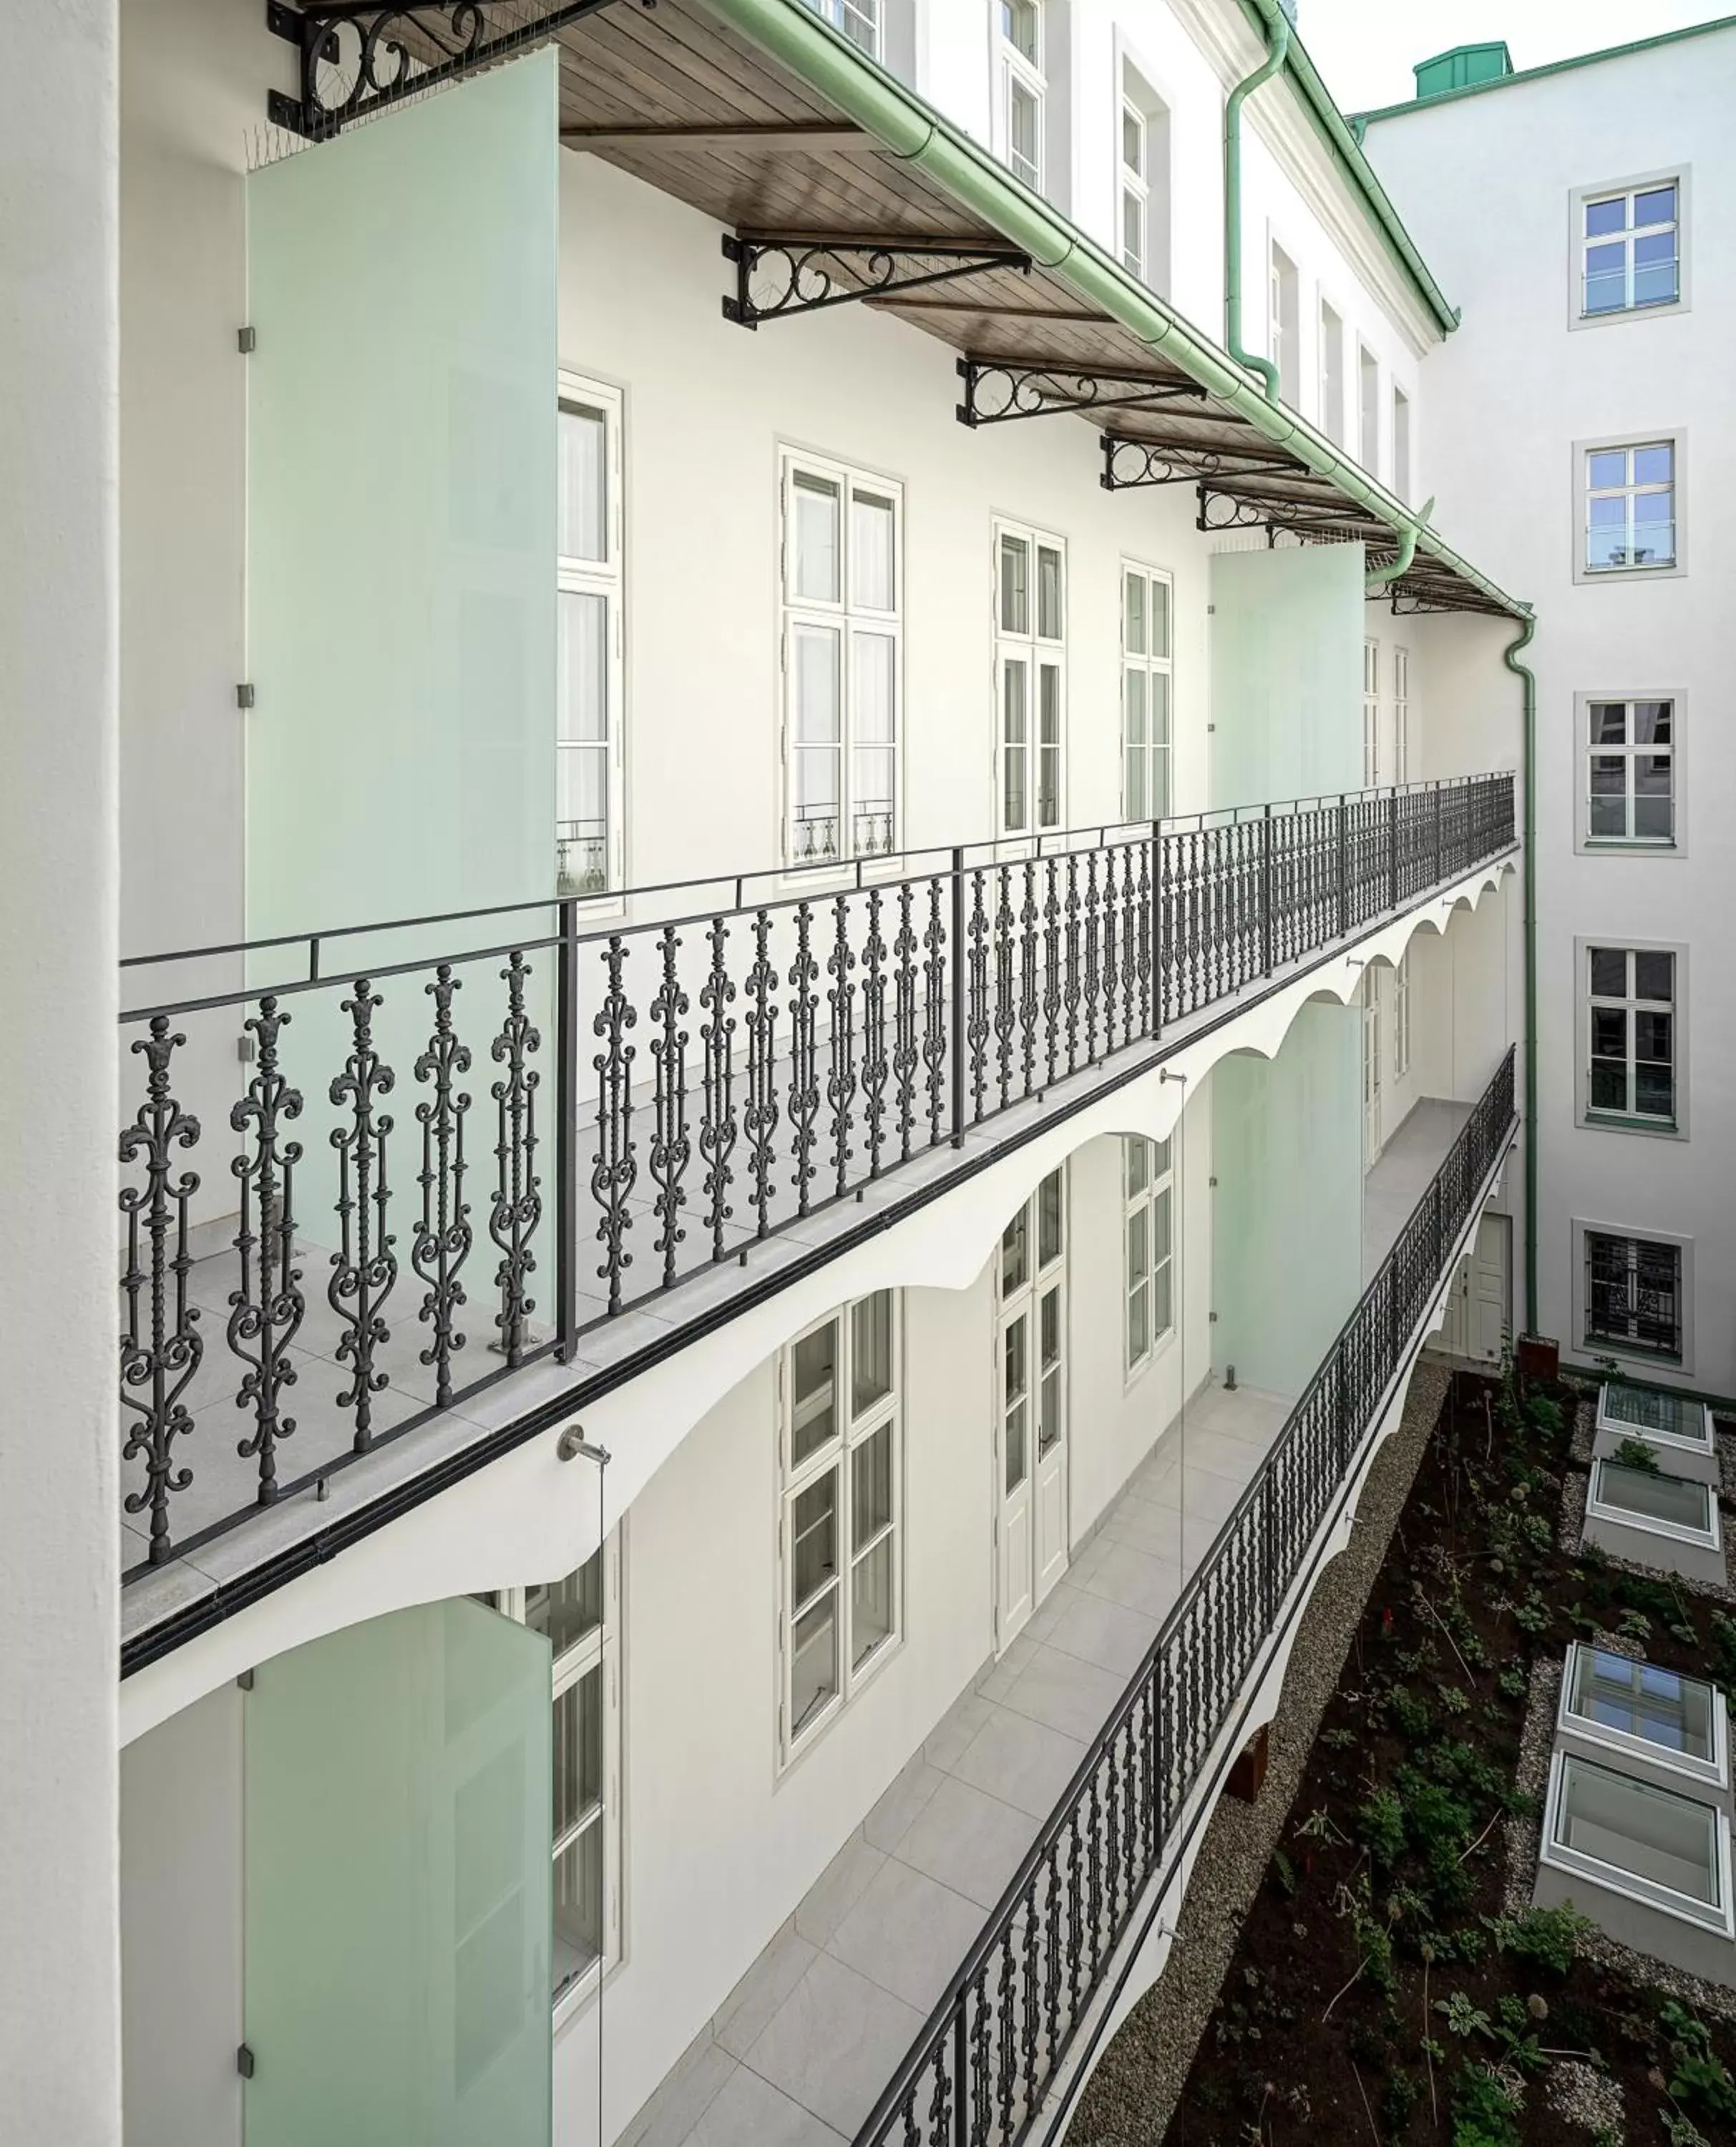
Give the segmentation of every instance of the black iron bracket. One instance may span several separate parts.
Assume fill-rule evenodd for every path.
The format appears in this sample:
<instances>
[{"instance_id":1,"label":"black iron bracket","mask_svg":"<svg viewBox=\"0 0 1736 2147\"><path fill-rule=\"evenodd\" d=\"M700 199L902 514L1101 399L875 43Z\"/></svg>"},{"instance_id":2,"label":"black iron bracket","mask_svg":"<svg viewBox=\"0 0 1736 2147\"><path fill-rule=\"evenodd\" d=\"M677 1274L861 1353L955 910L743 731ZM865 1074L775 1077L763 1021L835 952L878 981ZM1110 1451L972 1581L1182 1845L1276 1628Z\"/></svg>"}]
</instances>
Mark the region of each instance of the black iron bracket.
<instances>
[{"instance_id":1,"label":"black iron bracket","mask_svg":"<svg viewBox=\"0 0 1736 2147\"><path fill-rule=\"evenodd\" d=\"M1104 465L1100 481L1104 489L1111 491L1238 476L1283 477L1295 473L1296 465L1278 456L1262 457L1239 450L1139 440L1106 432L1102 441Z\"/></svg>"},{"instance_id":2,"label":"black iron bracket","mask_svg":"<svg viewBox=\"0 0 1736 2147\"><path fill-rule=\"evenodd\" d=\"M1366 527L1346 517L1342 507L1327 502L1315 503L1281 497L1251 495L1220 490L1209 482L1198 484L1196 528L1202 532L1218 532L1242 528L1265 528L1270 538L1278 531L1288 532L1307 541L1368 541Z\"/></svg>"},{"instance_id":3,"label":"black iron bracket","mask_svg":"<svg viewBox=\"0 0 1736 2147\"><path fill-rule=\"evenodd\" d=\"M311 140L328 139L353 123L526 48L612 3L612 0L557 0L508 28L490 31L486 7L475 0L409 0L409 4L381 5L375 0L315 0L304 8L267 0L266 21L269 32L296 45L300 54L299 95L268 94L268 116L273 123Z\"/></svg>"},{"instance_id":4,"label":"black iron bracket","mask_svg":"<svg viewBox=\"0 0 1736 2147\"><path fill-rule=\"evenodd\" d=\"M958 421L970 427L1015 421L1050 414L1154 408L1181 399L1203 399L1205 389L1193 382L1113 368L1083 369L1032 358L958 358L956 368L964 383L964 400L956 407Z\"/></svg>"},{"instance_id":5,"label":"black iron bracket","mask_svg":"<svg viewBox=\"0 0 1736 2147\"><path fill-rule=\"evenodd\" d=\"M1033 263L1023 253L952 238L908 238L854 241L773 234L724 235L722 253L737 268L737 288L722 302L724 318L751 330L764 321L804 314L839 304L877 298L993 270L1012 269L1028 276Z\"/></svg>"}]
</instances>

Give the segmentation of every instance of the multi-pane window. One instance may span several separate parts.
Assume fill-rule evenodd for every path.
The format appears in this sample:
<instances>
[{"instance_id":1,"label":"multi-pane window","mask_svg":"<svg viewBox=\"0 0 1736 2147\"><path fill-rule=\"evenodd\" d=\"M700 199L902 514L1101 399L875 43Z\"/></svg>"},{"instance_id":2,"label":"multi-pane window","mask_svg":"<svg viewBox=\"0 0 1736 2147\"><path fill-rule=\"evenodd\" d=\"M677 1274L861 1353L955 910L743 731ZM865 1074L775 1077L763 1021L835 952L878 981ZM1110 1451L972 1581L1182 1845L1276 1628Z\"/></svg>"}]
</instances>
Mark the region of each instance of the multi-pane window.
<instances>
[{"instance_id":1,"label":"multi-pane window","mask_svg":"<svg viewBox=\"0 0 1736 2147\"><path fill-rule=\"evenodd\" d=\"M1676 711L1673 700L1593 700L1588 703L1588 735L1587 835L1589 840L1668 845L1674 840Z\"/></svg>"},{"instance_id":2,"label":"multi-pane window","mask_svg":"<svg viewBox=\"0 0 1736 2147\"><path fill-rule=\"evenodd\" d=\"M1270 248L1268 316L1272 359L1278 368L1281 398L1293 408L1300 400L1300 346L1298 311L1298 281L1296 266L1282 248L1274 243Z\"/></svg>"},{"instance_id":3,"label":"multi-pane window","mask_svg":"<svg viewBox=\"0 0 1736 2147\"><path fill-rule=\"evenodd\" d=\"M1668 950L1592 947L1587 950L1588 1073L1588 1114L1673 1127L1676 1118L1677 990L1675 955Z\"/></svg>"},{"instance_id":4,"label":"multi-pane window","mask_svg":"<svg viewBox=\"0 0 1736 2147\"><path fill-rule=\"evenodd\" d=\"M1146 1364L1173 1326L1173 1247L1172 1142L1129 1137L1123 1140L1124 1225L1125 1365L1130 1374Z\"/></svg>"},{"instance_id":5,"label":"multi-pane window","mask_svg":"<svg viewBox=\"0 0 1736 2147\"><path fill-rule=\"evenodd\" d=\"M880 0L808 0L815 11L871 58L878 58Z\"/></svg>"},{"instance_id":6,"label":"multi-pane window","mask_svg":"<svg viewBox=\"0 0 1736 2147\"><path fill-rule=\"evenodd\" d=\"M591 894L619 884L623 588L622 483L622 398L618 390L563 374L558 399L557 843L558 891L563 895Z\"/></svg>"},{"instance_id":7,"label":"multi-pane window","mask_svg":"<svg viewBox=\"0 0 1736 2147\"><path fill-rule=\"evenodd\" d=\"M1358 459L1369 475L1378 476L1379 446L1379 373L1377 358L1365 347L1358 346Z\"/></svg>"},{"instance_id":8,"label":"multi-pane window","mask_svg":"<svg viewBox=\"0 0 1736 2147\"><path fill-rule=\"evenodd\" d=\"M1345 438L1344 324L1340 315L1328 302L1321 301L1318 334L1319 370L1319 416L1328 438L1342 446Z\"/></svg>"},{"instance_id":9,"label":"multi-pane window","mask_svg":"<svg viewBox=\"0 0 1736 2147\"><path fill-rule=\"evenodd\" d=\"M1363 644L1363 787L1374 788L1381 780L1379 667L1379 645L1377 639L1366 638Z\"/></svg>"},{"instance_id":10,"label":"multi-pane window","mask_svg":"<svg viewBox=\"0 0 1736 2147\"><path fill-rule=\"evenodd\" d=\"M787 858L797 864L843 857L884 855L897 848L902 723L902 492L889 480L810 458L786 455L783 473L782 579Z\"/></svg>"},{"instance_id":11,"label":"multi-pane window","mask_svg":"<svg viewBox=\"0 0 1736 2147\"><path fill-rule=\"evenodd\" d=\"M553 1916L551 1985L558 2014L577 2004L621 1955L619 1536L611 1535L603 1549L559 1581L502 1591L483 1600L548 1638L552 1649Z\"/></svg>"},{"instance_id":12,"label":"multi-pane window","mask_svg":"<svg viewBox=\"0 0 1736 2147\"><path fill-rule=\"evenodd\" d=\"M1408 949L1395 968L1393 994L1393 1069L1395 1079L1403 1079L1409 1070L1412 1052L1411 1026L1411 987Z\"/></svg>"},{"instance_id":13,"label":"multi-pane window","mask_svg":"<svg viewBox=\"0 0 1736 2147\"><path fill-rule=\"evenodd\" d=\"M902 1498L899 1397L901 1376L898 1299L883 1290L843 1309L801 1337L783 1354L779 1366L782 1512L780 1538L779 1622L781 1674L780 1750L788 1759L834 1715L888 1653L900 1634L901 1610L899 1519Z\"/></svg>"},{"instance_id":14,"label":"multi-pane window","mask_svg":"<svg viewBox=\"0 0 1736 2147\"><path fill-rule=\"evenodd\" d=\"M1585 318L1675 303L1680 296L1679 197L1677 182L1671 180L1637 189L1598 195L1583 200L1580 268L1581 315Z\"/></svg>"},{"instance_id":15,"label":"multi-pane window","mask_svg":"<svg viewBox=\"0 0 1736 2147\"><path fill-rule=\"evenodd\" d=\"M1396 384L1393 391L1392 426L1393 429L1393 489L1401 500L1409 499L1411 486L1411 409L1409 399Z\"/></svg>"},{"instance_id":16,"label":"multi-pane window","mask_svg":"<svg viewBox=\"0 0 1736 2147\"><path fill-rule=\"evenodd\" d=\"M1039 192L1043 183L1045 77L1043 0L992 0L998 22L997 119L1000 152L1013 174Z\"/></svg>"},{"instance_id":17,"label":"multi-pane window","mask_svg":"<svg viewBox=\"0 0 1736 2147\"><path fill-rule=\"evenodd\" d=\"M1394 646L1392 653L1393 715L1394 749L1393 781L1400 785L1408 783L1409 731L1408 650L1402 646Z\"/></svg>"},{"instance_id":18,"label":"multi-pane window","mask_svg":"<svg viewBox=\"0 0 1736 2147\"><path fill-rule=\"evenodd\" d=\"M1585 465L1584 566L1588 572L1674 566L1677 557L1675 446L1671 441L1588 450Z\"/></svg>"},{"instance_id":19,"label":"multi-pane window","mask_svg":"<svg viewBox=\"0 0 1736 2147\"><path fill-rule=\"evenodd\" d=\"M1148 263L1149 185L1148 127L1144 114L1130 99L1123 97L1120 112L1121 138L1120 184L1122 258L1126 269L1142 282L1147 279Z\"/></svg>"},{"instance_id":20,"label":"multi-pane window","mask_svg":"<svg viewBox=\"0 0 1736 2147\"><path fill-rule=\"evenodd\" d=\"M995 560L996 686L999 738L998 763L1000 833L1016 837L1062 827L1065 706L1066 563L1063 540L1028 528L998 523L994 529Z\"/></svg>"},{"instance_id":21,"label":"multi-pane window","mask_svg":"<svg viewBox=\"0 0 1736 2147\"><path fill-rule=\"evenodd\" d=\"M1680 1245L1588 1229L1583 1234L1586 1269L1586 1345L1608 1344L1624 1352L1677 1359L1683 1354L1683 1262Z\"/></svg>"},{"instance_id":22,"label":"multi-pane window","mask_svg":"<svg viewBox=\"0 0 1736 2147\"><path fill-rule=\"evenodd\" d=\"M1168 576L1131 563L1123 563L1123 818L1132 822L1166 818L1171 808L1171 587Z\"/></svg>"}]
</instances>

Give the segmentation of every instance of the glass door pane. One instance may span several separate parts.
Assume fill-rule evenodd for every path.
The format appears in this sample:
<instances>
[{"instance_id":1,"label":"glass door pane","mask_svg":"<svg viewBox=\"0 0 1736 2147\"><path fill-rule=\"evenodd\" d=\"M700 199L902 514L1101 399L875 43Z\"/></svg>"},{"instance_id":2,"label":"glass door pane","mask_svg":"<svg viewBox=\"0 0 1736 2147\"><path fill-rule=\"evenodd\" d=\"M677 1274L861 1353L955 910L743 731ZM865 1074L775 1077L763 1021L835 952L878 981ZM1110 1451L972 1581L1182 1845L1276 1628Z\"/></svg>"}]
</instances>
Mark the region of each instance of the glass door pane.
<instances>
[{"instance_id":1,"label":"glass door pane","mask_svg":"<svg viewBox=\"0 0 1736 2147\"><path fill-rule=\"evenodd\" d=\"M1023 1314L1008 1324L1003 1334L1003 1450L1005 1491L1009 1496L1024 1483L1028 1469L1027 1415L1028 1385L1028 1319Z\"/></svg>"}]
</instances>

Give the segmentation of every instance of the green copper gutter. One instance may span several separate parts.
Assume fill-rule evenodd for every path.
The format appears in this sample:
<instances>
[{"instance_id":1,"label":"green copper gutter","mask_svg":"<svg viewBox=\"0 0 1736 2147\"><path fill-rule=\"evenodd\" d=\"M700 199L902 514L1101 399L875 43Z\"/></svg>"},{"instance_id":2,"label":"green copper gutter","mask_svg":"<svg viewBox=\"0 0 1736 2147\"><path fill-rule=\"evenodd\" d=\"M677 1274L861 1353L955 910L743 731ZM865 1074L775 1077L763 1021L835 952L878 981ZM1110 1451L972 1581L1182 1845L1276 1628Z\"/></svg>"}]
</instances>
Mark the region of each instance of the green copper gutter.
<instances>
[{"instance_id":1,"label":"green copper gutter","mask_svg":"<svg viewBox=\"0 0 1736 2147\"><path fill-rule=\"evenodd\" d=\"M1242 342L1242 273L1241 114L1243 104L1252 93L1283 69L1290 38L1289 20L1280 13L1277 24L1268 31L1269 48L1263 63L1231 90L1224 110L1223 154L1225 308L1225 348L1232 359L1262 376L1267 400L1275 405L1282 400L1279 367L1269 358L1247 351Z\"/></svg>"},{"instance_id":2,"label":"green copper gutter","mask_svg":"<svg viewBox=\"0 0 1736 2147\"><path fill-rule=\"evenodd\" d=\"M1323 436L1282 406L1268 403L1217 347L978 146L859 52L801 0L704 0L705 6L990 227L1207 389L1209 394L1399 536L1418 525L1411 511ZM1518 619L1525 608L1429 531L1419 531L1420 546L1498 608Z\"/></svg>"},{"instance_id":3,"label":"green copper gutter","mask_svg":"<svg viewBox=\"0 0 1736 2147\"><path fill-rule=\"evenodd\" d=\"M1441 291L1360 145L1360 138L1348 123L1315 68L1299 38L1291 30L1288 43L1286 69L1318 133L1384 235L1389 248L1424 301L1444 336L1458 325L1462 315ZM1280 22L1290 27L1280 0L1241 0L1244 11L1258 22L1268 38Z\"/></svg>"},{"instance_id":4,"label":"green copper gutter","mask_svg":"<svg viewBox=\"0 0 1736 2147\"><path fill-rule=\"evenodd\" d=\"M1427 523L1436 503L1432 495L1418 513L1414 525L1408 525L1401 532L1398 552L1391 564L1370 570L1365 577L1365 596L1373 599L1405 574L1413 565L1418 538L1422 526Z\"/></svg>"},{"instance_id":5,"label":"green copper gutter","mask_svg":"<svg viewBox=\"0 0 1736 2147\"><path fill-rule=\"evenodd\" d=\"M1537 1018L1537 952L1534 776L1536 733L1536 682L1532 670L1518 658L1533 637L1536 618L1528 612L1515 638L1503 651L1503 662L1522 681L1523 701L1523 796L1524 1008L1525 1325L1528 1334L1538 1332L1538 1082L1536 1060Z\"/></svg>"}]
</instances>

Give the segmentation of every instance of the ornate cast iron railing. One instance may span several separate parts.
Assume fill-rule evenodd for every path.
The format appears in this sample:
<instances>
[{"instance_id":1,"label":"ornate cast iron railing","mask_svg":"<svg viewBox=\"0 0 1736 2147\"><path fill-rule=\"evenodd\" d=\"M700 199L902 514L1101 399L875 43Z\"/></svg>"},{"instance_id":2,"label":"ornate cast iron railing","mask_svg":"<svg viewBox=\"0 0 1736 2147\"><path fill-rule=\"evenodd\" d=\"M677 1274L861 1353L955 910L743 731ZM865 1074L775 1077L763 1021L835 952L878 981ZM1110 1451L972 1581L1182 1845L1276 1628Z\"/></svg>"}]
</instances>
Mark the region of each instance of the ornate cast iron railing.
<instances>
[{"instance_id":1,"label":"ornate cast iron railing","mask_svg":"<svg viewBox=\"0 0 1736 2147\"><path fill-rule=\"evenodd\" d=\"M444 1409L465 1414L494 1380L543 1354L582 1354L582 1335L704 1269L749 1257L752 1246L1078 1074L1110 1061L1513 846L1513 778L1501 775L1047 838L1039 845L943 851L654 889L363 928L130 961L123 1036L143 1090L120 1144L124 1246L120 1355L127 1510L146 1564L158 1564Z\"/></svg>"},{"instance_id":2,"label":"ornate cast iron railing","mask_svg":"<svg viewBox=\"0 0 1736 2147\"><path fill-rule=\"evenodd\" d=\"M855 2140L855 2147L1014 2147L1028 2137L1137 1912L1178 1869L1187 1807L1278 1622L1280 1610L1351 1473L1479 1194L1516 1129L1511 1048L1403 1230L1183 1592L968 1954Z\"/></svg>"}]
</instances>

